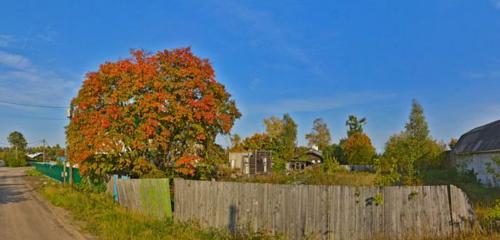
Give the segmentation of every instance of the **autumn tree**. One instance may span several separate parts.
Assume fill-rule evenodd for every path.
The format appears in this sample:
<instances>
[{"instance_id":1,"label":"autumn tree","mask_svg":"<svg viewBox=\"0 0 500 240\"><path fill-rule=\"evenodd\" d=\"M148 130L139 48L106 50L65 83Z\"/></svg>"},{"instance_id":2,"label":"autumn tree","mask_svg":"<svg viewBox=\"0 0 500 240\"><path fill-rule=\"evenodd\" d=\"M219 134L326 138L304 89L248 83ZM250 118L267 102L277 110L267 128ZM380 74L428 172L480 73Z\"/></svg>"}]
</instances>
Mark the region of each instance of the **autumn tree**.
<instances>
[{"instance_id":1,"label":"autumn tree","mask_svg":"<svg viewBox=\"0 0 500 240\"><path fill-rule=\"evenodd\" d=\"M363 127L367 122L366 118L359 118L353 115L349 115L346 122L347 130L347 138L340 141L340 146L342 150L342 156L348 164L355 165L369 165L373 164L373 160L376 154L375 148L373 146L370 138L364 132Z\"/></svg>"},{"instance_id":2,"label":"autumn tree","mask_svg":"<svg viewBox=\"0 0 500 240\"><path fill-rule=\"evenodd\" d=\"M263 150L274 151L275 149L274 143L273 141L269 135L265 133L257 133L253 135L244 139L241 145L243 149L244 149L248 151Z\"/></svg>"},{"instance_id":3,"label":"autumn tree","mask_svg":"<svg viewBox=\"0 0 500 240\"><path fill-rule=\"evenodd\" d=\"M239 151L243 150L242 142L241 137L237 134L233 134L230 139L231 143L230 150L233 151Z\"/></svg>"},{"instance_id":4,"label":"autumn tree","mask_svg":"<svg viewBox=\"0 0 500 240\"><path fill-rule=\"evenodd\" d=\"M266 128L266 133L272 138L279 138L283 132L284 128L284 124L285 124L283 120L275 116L271 116L271 117L264 119L263 121Z\"/></svg>"},{"instance_id":5,"label":"autumn tree","mask_svg":"<svg viewBox=\"0 0 500 240\"><path fill-rule=\"evenodd\" d=\"M343 142L341 146L344 154L348 163L352 165L369 165L373 164L373 160L376 154L375 148L373 146L370 138L365 134L360 132L356 132L351 135Z\"/></svg>"},{"instance_id":6,"label":"autumn tree","mask_svg":"<svg viewBox=\"0 0 500 240\"><path fill-rule=\"evenodd\" d=\"M175 169L179 174L192 175L195 163L202 162L210 164L209 149L218 134L228 134L240 114L234 101L223 85L216 81L214 71L208 60L197 58L189 48L160 51L154 54L148 54L140 50L131 52L132 57L114 62L107 62L101 65L97 71L88 73L78 94L72 101L72 118L67 130L68 153L70 160L78 163L83 174L99 177L105 174L114 173L139 177L153 170L169 171Z\"/></svg>"},{"instance_id":7,"label":"autumn tree","mask_svg":"<svg viewBox=\"0 0 500 240\"><path fill-rule=\"evenodd\" d=\"M312 132L307 134L306 134L305 138L308 140L308 144L310 147L315 146L316 146L322 151L326 150L327 148L331 143L331 136L330 131L326 123L320 118L314 120L313 125Z\"/></svg>"}]
</instances>

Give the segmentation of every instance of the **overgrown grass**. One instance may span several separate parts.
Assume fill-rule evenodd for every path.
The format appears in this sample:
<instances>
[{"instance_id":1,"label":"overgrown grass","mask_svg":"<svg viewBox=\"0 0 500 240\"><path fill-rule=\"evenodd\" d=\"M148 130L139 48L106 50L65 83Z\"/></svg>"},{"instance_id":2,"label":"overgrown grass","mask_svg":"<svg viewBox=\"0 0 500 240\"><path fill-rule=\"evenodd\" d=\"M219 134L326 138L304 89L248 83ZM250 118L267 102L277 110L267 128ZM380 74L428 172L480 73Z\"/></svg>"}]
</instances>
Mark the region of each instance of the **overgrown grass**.
<instances>
[{"instance_id":1,"label":"overgrown grass","mask_svg":"<svg viewBox=\"0 0 500 240\"><path fill-rule=\"evenodd\" d=\"M139 240L162 239L271 239L271 237L259 234L247 235L232 235L227 230L207 229L202 229L197 223L181 223L166 219L162 220L129 212L115 204L111 197L103 193L87 192L81 191L68 187L64 187L52 182L41 187L40 190L41 194L53 204L68 210L75 219L85 223L85 230L101 239L135 239Z\"/></svg>"},{"instance_id":2,"label":"overgrown grass","mask_svg":"<svg viewBox=\"0 0 500 240\"><path fill-rule=\"evenodd\" d=\"M161 220L129 212L115 204L110 196L81 188L76 189L67 187L65 188L56 183L51 182L40 188L40 192L53 204L69 210L75 219L85 223L85 230L101 239L244 239L274 239L268 235L264 234L242 235L232 235L228 231L219 229L202 229L197 223L182 223L165 219ZM500 189L483 187L469 176L463 176L452 170L431 170L423 174L424 184L428 185L453 184L463 189L473 200L478 221L481 225L477 227L470 232L443 238L425 238L430 239L459 239L463 240L468 239L476 240L491 239L500 239L496 216L500 210L500 203L495 208L490 201L500 198ZM375 175L370 173L358 173L338 172L332 175L316 172L316 170L308 170L300 173L278 174L239 179L238 181L257 182L264 183L342 185L368 186L374 184ZM405 239L417 239L410 236Z\"/></svg>"},{"instance_id":3,"label":"overgrown grass","mask_svg":"<svg viewBox=\"0 0 500 240\"><path fill-rule=\"evenodd\" d=\"M446 185L451 184L456 186L462 189L467 195L474 204L476 206L481 206L485 207L494 205L496 200L500 198L500 188L496 188L486 187L480 184L472 173L460 173L455 169L429 169L431 170L424 171L422 175L422 180L425 185Z\"/></svg>"},{"instance_id":4,"label":"overgrown grass","mask_svg":"<svg viewBox=\"0 0 500 240\"><path fill-rule=\"evenodd\" d=\"M233 179L221 179L226 180L242 182L268 183L281 184L300 184L323 185L338 185L361 186L371 186L375 184L376 175L368 172L347 172L343 171L335 172L331 174L326 173L321 169L318 168L314 169L307 169L303 171L295 171L287 173L274 173L267 175L261 175L244 177Z\"/></svg>"},{"instance_id":5,"label":"overgrown grass","mask_svg":"<svg viewBox=\"0 0 500 240\"><path fill-rule=\"evenodd\" d=\"M452 184L462 189L467 195L472 202L477 219L483 231L487 233L493 234L500 239L500 188L485 187L479 183L473 173L461 173L454 169L434 169L423 172L422 176L424 184L429 185L445 185Z\"/></svg>"},{"instance_id":6,"label":"overgrown grass","mask_svg":"<svg viewBox=\"0 0 500 240\"><path fill-rule=\"evenodd\" d=\"M31 168L25 171L28 177L29 176L34 176L38 177L39 176L43 176L43 173L42 173L34 168Z\"/></svg>"}]
</instances>

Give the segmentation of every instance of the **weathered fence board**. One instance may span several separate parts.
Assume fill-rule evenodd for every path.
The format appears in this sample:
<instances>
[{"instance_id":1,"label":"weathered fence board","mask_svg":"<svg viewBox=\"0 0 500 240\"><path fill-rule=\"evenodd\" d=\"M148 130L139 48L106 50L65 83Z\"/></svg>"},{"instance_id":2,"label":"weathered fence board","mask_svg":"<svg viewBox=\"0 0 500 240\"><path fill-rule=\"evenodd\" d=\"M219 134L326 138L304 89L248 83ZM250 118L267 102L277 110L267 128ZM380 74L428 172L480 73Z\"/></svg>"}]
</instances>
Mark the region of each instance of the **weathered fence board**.
<instances>
[{"instance_id":1,"label":"weathered fence board","mask_svg":"<svg viewBox=\"0 0 500 240\"><path fill-rule=\"evenodd\" d=\"M273 233L280 233L291 239L311 238L316 239L371 239L376 236L386 239L401 239L408 235L416 238L428 236L444 236L467 229L474 216L466 196L461 190L453 186L378 187L321 186L309 185L288 185L197 181L175 179L175 206L174 217L182 221L195 220L207 227L227 228L231 231L267 231Z\"/></svg>"},{"instance_id":2,"label":"weathered fence board","mask_svg":"<svg viewBox=\"0 0 500 240\"><path fill-rule=\"evenodd\" d=\"M115 180L113 179L108 183L107 192L114 193L114 184L116 184L117 195L118 202L121 206L146 215L155 216L161 218L168 217L172 217L172 211L170 195L169 179L119 179Z\"/></svg>"}]
</instances>

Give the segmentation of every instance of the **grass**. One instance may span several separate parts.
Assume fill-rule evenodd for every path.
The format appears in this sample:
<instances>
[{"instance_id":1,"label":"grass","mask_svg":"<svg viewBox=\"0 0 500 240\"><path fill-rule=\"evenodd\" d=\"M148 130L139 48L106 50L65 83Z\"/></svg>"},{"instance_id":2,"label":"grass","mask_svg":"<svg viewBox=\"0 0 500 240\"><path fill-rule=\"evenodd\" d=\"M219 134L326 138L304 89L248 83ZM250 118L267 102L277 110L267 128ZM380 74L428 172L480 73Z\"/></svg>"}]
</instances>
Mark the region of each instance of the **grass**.
<instances>
[{"instance_id":1,"label":"grass","mask_svg":"<svg viewBox=\"0 0 500 240\"><path fill-rule=\"evenodd\" d=\"M223 229L203 229L196 223L183 223L165 219L158 219L130 212L116 205L111 197L104 194L90 191L84 191L62 186L50 180L49 184L42 185L39 189L42 195L55 205L67 209L75 219L84 222L86 231L101 239L242 239L274 239L268 235L264 234L242 235L233 235ZM431 170L423 174L424 184L430 185L453 184L463 189L473 200L479 223L489 215L493 206L491 202L500 197L500 190L492 188L485 188L475 181L471 180L470 176L463 176L451 170ZM319 174L312 169L301 173L283 174L276 174L265 176L257 176L253 178L243 178L238 181L246 181L266 183L278 183L346 185L368 186L374 184L375 175L370 173L356 173L338 172L333 175ZM474 229L473 231L453 236L441 238L425 238L430 240L467 239L475 240L500 239L500 233L495 225L487 226L490 222ZM415 237L409 236L404 239L416 239ZM277 239L282 237L273 237Z\"/></svg>"},{"instance_id":2,"label":"grass","mask_svg":"<svg viewBox=\"0 0 500 240\"><path fill-rule=\"evenodd\" d=\"M274 173L266 175L261 175L244 177L228 180L230 179L222 179L225 180L243 182L268 183L281 184L300 184L323 185L338 185L361 186L374 186L376 175L368 172L335 172L332 174L327 174L318 168L316 169L307 169L303 171L295 171L287 174L281 173Z\"/></svg>"},{"instance_id":3,"label":"grass","mask_svg":"<svg viewBox=\"0 0 500 240\"><path fill-rule=\"evenodd\" d=\"M74 218L85 223L84 230L94 235L100 239L135 239L139 240L162 239L271 239L271 237L260 234L246 235L232 235L227 230L213 229L202 229L197 223L182 223L167 219L158 219L130 212L120 207L108 196L103 193L87 192L80 191L69 187L63 187L56 183L50 182L39 189L40 193L54 205L61 207L69 211Z\"/></svg>"},{"instance_id":4,"label":"grass","mask_svg":"<svg viewBox=\"0 0 500 240\"><path fill-rule=\"evenodd\" d=\"M423 183L426 185L446 185L451 184L457 186L465 192L473 204L475 214L478 221L484 234L491 234L496 239L500 239L500 188L485 187L478 182L472 173L460 173L455 169L433 169L423 172L422 177Z\"/></svg>"},{"instance_id":5,"label":"grass","mask_svg":"<svg viewBox=\"0 0 500 240\"><path fill-rule=\"evenodd\" d=\"M496 200L500 198L500 188L496 188L486 187L482 185L476 180L474 175L470 173L468 174L459 173L456 169L432 169L426 171L422 173L422 178L424 185L446 185L451 184L456 186L462 189L473 203L477 207L490 207L494 205Z\"/></svg>"},{"instance_id":6,"label":"grass","mask_svg":"<svg viewBox=\"0 0 500 240\"><path fill-rule=\"evenodd\" d=\"M26 171L27 176L32 176L36 177L43 176L43 173L42 173L34 168L31 168L27 170Z\"/></svg>"}]
</instances>

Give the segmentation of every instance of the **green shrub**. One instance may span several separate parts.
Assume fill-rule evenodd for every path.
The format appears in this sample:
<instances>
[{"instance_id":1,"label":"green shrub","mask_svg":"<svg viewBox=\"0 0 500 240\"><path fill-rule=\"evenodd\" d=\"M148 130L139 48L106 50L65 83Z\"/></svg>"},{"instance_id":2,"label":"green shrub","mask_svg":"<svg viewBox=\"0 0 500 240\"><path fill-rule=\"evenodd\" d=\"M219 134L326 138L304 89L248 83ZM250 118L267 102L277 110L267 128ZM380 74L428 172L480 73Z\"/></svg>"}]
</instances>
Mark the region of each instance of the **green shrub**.
<instances>
[{"instance_id":1,"label":"green shrub","mask_svg":"<svg viewBox=\"0 0 500 240\"><path fill-rule=\"evenodd\" d=\"M494 207L484 209L484 211L479 217L480 222L483 227L490 231L495 231L500 232L500 199L497 199Z\"/></svg>"},{"instance_id":2,"label":"green shrub","mask_svg":"<svg viewBox=\"0 0 500 240\"><path fill-rule=\"evenodd\" d=\"M24 152L22 151L9 150L4 154L6 165L10 167L22 167L27 165L26 157Z\"/></svg>"},{"instance_id":3,"label":"green shrub","mask_svg":"<svg viewBox=\"0 0 500 240\"><path fill-rule=\"evenodd\" d=\"M496 200L500 198L500 188L494 188L486 187L480 184L477 180L474 172L470 171L462 172L458 171L454 168L450 168L448 169L429 169L422 172L422 184L427 185L454 185L458 187L463 190L476 206L489 207L494 205Z\"/></svg>"}]
</instances>

